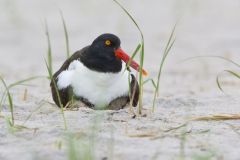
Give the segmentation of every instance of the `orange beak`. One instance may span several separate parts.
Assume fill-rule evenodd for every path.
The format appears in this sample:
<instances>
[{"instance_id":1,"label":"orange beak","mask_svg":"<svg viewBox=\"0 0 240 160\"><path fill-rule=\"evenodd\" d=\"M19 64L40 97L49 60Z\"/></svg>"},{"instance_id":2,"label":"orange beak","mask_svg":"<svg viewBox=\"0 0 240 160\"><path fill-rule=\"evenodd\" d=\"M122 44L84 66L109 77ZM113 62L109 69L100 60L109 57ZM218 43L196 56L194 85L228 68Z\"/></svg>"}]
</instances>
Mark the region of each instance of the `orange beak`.
<instances>
[{"instance_id":1,"label":"orange beak","mask_svg":"<svg viewBox=\"0 0 240 160\"><path fill-rule=\"evenodd\" d=\"M133 60L131 60L131 58L120 48L119 48L115 50L115 53L116 57L117 57L122 60L126 63L131 63L128 65L134 69L139 72L140 68L139 64ZM142 70L142 74L145 76L146 76L148 75L147 70L146 72L143 68Z\"/></svg>"}]
</instances>

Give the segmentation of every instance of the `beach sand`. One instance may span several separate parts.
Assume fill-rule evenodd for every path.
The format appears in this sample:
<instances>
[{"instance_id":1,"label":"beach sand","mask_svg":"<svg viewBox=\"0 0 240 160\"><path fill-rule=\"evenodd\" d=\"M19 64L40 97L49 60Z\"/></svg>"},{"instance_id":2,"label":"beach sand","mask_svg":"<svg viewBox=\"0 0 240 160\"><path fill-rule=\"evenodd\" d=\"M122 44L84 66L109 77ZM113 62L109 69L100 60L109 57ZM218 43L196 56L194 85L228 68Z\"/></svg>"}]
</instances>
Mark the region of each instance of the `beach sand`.
<instances>
[{"instance_id":1,"label":"beach sand","mask_svg":"<svg viewBox=\"0 0 240 160\"><path fill-rule=\"evenodd\" d=\"M240 1L214 0L209 1L195 0L159 0L125 1L121 2L135 18L144 33L145 39L145 56L144 67L149 73L149 78L156 79L163 51L173 27L177 22L176 33L176 41L164 66L160 84L160 90L156 105L155 112L151 113L154 89L150 83L144 86L143 115L133 118L128 108L117 111L96 111L86 108L81 108L75 111L66 110L65 114L68 130L65 131L61 111L53 103L48 79L40 78L27 83L28 84L15 87L10 90L13 97L15 124L27 127L12 132L7 123L7 117L11 117L7 100L4 102L0 118L0 160L50 160L57 159L62 160L69 159L71 145L75 147L79 159L88 159L84 155L93 155L89 158L102 160L111 159L117 160L192 159L201 159L236 160L240 159L240 120L216 121L190 121L194 118L216 114L240 114L240 102L239 95L240 81L228 74L220 72L227 69L239 72L239 68L223 60L216 58L198 58L186 61L187 58L199 56L222 56L239 62L240 44ZM119 36L122 42L122 48L131 55L140 40L140 36L135 26L120 8L113 2L109 0L93 0L85 1L73 0L69 1L45 0L26 1L6 0L0 0L0 74L8 84L34 76L47 76L47 71L44 60L47 56L47 45L44 22L47 21L52 44L54 72L56 71L66 59L66 51L64 35L59 9L62 11L68 28L71 52L76 51L89 44L99 35L106 32L113 33ZM216 78L219 74L225 93L219 90L216 83ZM1 85L1 95L5 89Z\"/></svg>"}]
</instances>

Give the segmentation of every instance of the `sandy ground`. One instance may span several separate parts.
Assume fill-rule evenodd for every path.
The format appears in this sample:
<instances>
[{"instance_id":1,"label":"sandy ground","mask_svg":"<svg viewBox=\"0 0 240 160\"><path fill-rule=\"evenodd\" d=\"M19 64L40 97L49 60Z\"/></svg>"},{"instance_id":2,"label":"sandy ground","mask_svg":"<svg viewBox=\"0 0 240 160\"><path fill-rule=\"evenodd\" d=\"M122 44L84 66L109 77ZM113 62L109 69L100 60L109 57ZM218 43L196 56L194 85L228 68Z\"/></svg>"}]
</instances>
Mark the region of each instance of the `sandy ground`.
<instances>
[{"instance_id":1,"label":"sandy ground","mask_svg":"<svg viewBox=\"0 0 240 160\"><path fill-rule=\"evenodd\" d=\"M193 117L224 113L240 113L240 105L239 95L240 81L226 74L221 75L226 94L221 93L218 89L215 81L218 74L225 69L240 70L236 67L219 59L209 58L202 58L182 62L186 58L203 55L211 56L212 55L223 56L239 62L240 42L240 1L234 0L213 0L209 1L197 0L151 0L139 0L121 1L137 20L145 35L146 49L145 67L149 72L149 78L156 78L158 67L164 47L174 24L178 22L176 33L176 42L165 66L155 113L150 114L153 96L153 89L151 85L146 85L144 91L144 117L132 118L127 109L116 111L94 111L90 109L82 108L77 111L65 111L68 131L64 131L63 122L60 110L54 105L47 103L52 102L48 80L40 79L30 82L31 86L18 86L11 90L14 100L14 114L17 125L23 125L28 128L11 133L6 122L6 117L10 116L7 100L4 104L0 118L0 160L38 160L69 159L69 149L73 141L79 155L78 159L87 159L82 157L89 150L95 159L137 160L160 159L203 159L236 160L240 159L240 121L202 121L198 122L188 121ZM115 33L122 39L122 48L130 53L134 50L140 39L139 35L135 27L126 15L121 11L117 5L108 0L93 0L85 1L73 0L69 1L45 0L26 1L20 0L0 0L0 73L9 85L18 80L38 75L47 75L47 71L44 63L47 47L44 31L44 19L48 21L54 55L54 70L58 69L66 58L63 29L60 16L59 9L63 12L69 31L71 52L73 52L89 44L97 35L107 32ZM23 101L23 95L27 88L27 99Z\"/></svg>"}]
</instances>

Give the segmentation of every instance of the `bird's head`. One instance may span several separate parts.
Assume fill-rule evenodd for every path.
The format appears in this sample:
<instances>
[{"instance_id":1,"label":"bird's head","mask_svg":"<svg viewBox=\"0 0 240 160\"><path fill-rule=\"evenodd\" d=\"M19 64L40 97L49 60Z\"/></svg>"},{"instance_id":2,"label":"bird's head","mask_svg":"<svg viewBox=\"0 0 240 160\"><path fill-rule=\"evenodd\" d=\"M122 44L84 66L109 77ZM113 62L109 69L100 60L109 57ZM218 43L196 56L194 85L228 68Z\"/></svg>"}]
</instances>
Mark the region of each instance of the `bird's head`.
<instances>
[{"instance_id":1,"label":"bird's head","mask_svg":"<svg viewBox=\"0 0 240 160\"><path fill-rule=\"evenodd\" d=\"M124 61L125 63L129 63L129 66L138 71L139 71L140 65L133 60L131 60L131 59L127 53L122 50L120 46L121 44L121 43L120 39L116 36L112 34L106 33L108 34L103 34L96 38L90 46L90 51L95 58L106 62L112 62L116 64L117 65L122 65L122 62L120 61ZM143 68L142 71L143 75L147 75L147 73ZM114 64L113 67L116 67Z\"/></svg>"}]
</instances>

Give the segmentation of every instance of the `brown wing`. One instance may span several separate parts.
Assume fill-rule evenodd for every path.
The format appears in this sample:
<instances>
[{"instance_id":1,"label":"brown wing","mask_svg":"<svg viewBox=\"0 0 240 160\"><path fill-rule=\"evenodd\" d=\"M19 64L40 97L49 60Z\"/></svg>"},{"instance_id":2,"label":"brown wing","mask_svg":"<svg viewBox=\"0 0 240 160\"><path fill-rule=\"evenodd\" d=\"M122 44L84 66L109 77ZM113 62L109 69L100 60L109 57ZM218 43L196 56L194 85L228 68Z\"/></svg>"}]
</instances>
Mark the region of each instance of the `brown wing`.
<instances>
[{"instance_id":1,"label":"brown wing","mask_svg":"<svg viewBox=\"0 0 240 160\"><path fill-rule=\"evenodd\" d=\"M74 60L80 59L81 56L83 52L85 52L88 48L89 46L86 47L74 53L70 58L66 60L59 70L53 75L50 85L52 93L52 97L54 101L57 105L57 106L61 107L60 103L60 101L64 108L64 106L66 106L69 101L73 98L73 94L72 87L68 87L60 90L57 88L57 83L58 79L57 78L60 73L68 68L71 62ZM59 92L59 96L58 98L58 94Z\"/></svg>"}]
</instances>

